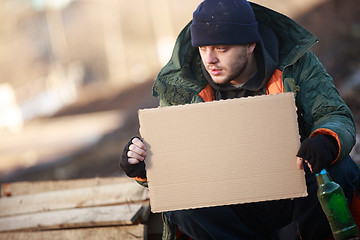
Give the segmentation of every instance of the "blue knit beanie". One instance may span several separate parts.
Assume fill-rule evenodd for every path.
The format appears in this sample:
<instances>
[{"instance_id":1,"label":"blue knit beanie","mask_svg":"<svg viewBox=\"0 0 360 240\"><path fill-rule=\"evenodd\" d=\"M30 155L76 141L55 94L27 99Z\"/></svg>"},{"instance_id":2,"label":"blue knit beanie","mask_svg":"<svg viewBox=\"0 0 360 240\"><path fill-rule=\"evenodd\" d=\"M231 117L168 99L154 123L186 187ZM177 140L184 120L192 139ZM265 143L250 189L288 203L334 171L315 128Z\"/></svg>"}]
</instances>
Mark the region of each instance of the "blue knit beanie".
<instances>
[{"instance_id":1,"label":"blue knit beanie","mask_svg":"<svg viewBox=\"0 0 360 240\"><path fill-rule=\"evenodd\" d=\"M204 0L193 13L193 21L190 28L192 41L192 45L195 47L200 46L220 45L241 44L245 44L255 42L260 42L260 36L256 19L253 11L249 3L245 0Z\"/></svg>"}]
</instances>

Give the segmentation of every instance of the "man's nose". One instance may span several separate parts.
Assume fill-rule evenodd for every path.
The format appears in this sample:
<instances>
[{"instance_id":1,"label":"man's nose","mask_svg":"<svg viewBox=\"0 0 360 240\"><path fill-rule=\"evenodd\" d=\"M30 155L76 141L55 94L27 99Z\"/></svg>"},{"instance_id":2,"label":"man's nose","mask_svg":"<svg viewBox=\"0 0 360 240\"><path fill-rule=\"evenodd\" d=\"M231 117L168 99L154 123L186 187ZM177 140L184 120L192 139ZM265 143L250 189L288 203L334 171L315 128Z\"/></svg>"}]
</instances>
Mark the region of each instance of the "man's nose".
<instances>
[{"instance_id":1,"label":"man's nose","mask_svg":"<svg viewBox=\"0 0 360 240\"><path fill-rule=\"evenodd\" d=\"M206 59L205 59L207 64L213 64L218 62L218 59L215 53L213 52L215 51L209 50L206 53Z\"/></svg>"}]
</instances>

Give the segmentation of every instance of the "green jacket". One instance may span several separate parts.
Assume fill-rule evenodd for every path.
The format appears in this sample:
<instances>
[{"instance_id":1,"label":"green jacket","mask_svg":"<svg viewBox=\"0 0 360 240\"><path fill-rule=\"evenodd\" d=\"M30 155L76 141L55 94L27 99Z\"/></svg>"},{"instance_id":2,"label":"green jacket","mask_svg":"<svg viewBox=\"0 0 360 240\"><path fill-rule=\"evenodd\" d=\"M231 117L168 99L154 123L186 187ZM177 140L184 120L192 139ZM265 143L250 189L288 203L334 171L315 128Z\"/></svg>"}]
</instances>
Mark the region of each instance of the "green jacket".
<instances>
[{"instance_id":1,"label":"green jacket","mask_svg":"<svg viewBox=\"0 0 360 240\"><path fill-rule=\"evenodd\" d=\"M302 140L316 134L326 133L333 136L337 139L339 147L339 154L336 160L340 160L349 154L355 142L355 126L351 112L339 95L334 85L333 80L313 53L309 49L318 42L316 37L291 19L281 14L259 5L251 3L258 22L270 27L274 32L279 41L279 62L276 72L281 82L282 92L294 92L298 113L299 130ZM165 106L201 102L205 101L201 94L208 85L208 83L201 70L201 60L197 48L191 47L190 22L181 32L176 42L171 59L158 75L153 86L153 95L159 98L161 106ZM175 239L174 226L170 225L164 216L164 230L163 239Z\"/></svg>"}]
</instances>

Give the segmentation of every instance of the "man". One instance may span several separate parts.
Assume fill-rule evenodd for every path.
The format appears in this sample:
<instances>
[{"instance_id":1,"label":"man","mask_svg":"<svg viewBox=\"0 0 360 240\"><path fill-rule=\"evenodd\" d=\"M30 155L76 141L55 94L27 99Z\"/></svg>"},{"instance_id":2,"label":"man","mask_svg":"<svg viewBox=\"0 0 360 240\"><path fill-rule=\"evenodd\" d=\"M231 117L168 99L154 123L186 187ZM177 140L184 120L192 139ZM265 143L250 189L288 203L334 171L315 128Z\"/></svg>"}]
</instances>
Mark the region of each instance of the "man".
<instances>
[{"instance_id":1,"label":"man","mask_svg":"<svg viewBox=\"0 0 360 240\"><path fill-rule=\"evenodd\" d=\"M194 239L327 239L332 233L316 196L317 186L314 174L325 168L329 171L332 178L341 185L349 202L358 196L354 193L359 181L359 169L348 155L355 142L355 128L352 115L335 88L332 80L314 54L309 50L317 41L316 37L287 17L264 7L241 0L204 0L195 11L192 22L185 27L178 37L171 60L160 72L155 81L152 94L160 99L160 105L165 106L286 92L295 92L300 135L302 143L297 155L297 165L300 171L304 168L309 196L305 198L291 199L186 210L168 212L164 213L164 239L175 239L175 228ZM119 164L127 175L136 178L139 182L146 183L146 173L145 169L146 147L139 138L133 137L125 147Z\"/></svg>"}]
</instances>

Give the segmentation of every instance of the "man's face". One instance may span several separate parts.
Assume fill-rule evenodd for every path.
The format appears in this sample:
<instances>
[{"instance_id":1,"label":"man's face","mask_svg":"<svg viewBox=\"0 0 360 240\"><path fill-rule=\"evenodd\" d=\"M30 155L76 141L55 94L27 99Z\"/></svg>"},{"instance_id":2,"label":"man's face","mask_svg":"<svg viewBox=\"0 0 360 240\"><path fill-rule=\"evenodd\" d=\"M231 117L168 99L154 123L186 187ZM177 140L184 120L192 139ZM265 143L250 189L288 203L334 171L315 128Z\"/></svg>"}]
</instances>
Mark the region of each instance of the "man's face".
<instances>
[{"instance_id":1,"label":"man's face","mask_svg":"<svg viewBox=\"0 0 360 240\"><path fill-rule=\"evenodd\" d=\"M245 45L224 45L202 46L199 47L200 56L205 67L212 79L216 84L224 84L229 83L235 85L241 84L248 80L244 78L249 68L249 57L253 50L253 48L249 49L249 44Z\"/></svg>"}]
</instances>

